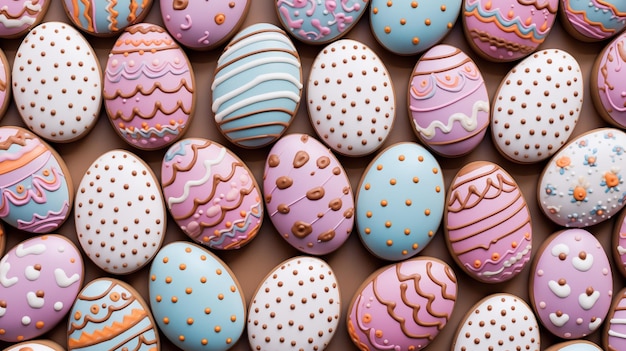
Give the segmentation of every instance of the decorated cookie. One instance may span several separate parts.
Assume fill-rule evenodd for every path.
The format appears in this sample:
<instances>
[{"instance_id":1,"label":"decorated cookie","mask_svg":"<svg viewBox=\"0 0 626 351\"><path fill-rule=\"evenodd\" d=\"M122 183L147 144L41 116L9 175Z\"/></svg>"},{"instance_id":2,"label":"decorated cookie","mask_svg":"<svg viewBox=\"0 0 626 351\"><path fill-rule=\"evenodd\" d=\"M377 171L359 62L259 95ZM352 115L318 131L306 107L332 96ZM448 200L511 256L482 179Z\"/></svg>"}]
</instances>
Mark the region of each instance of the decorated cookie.
<instances>
[{"instance_id":1,"label":"decorated cookie","mask_svg":"<svg viewBox=\"0 0 626 351\"><path fill-rule=\"evenodd\" d=\"M483 138L489 125L489 98L485 83L480 71L472 59L459 49L449 45L441 44L433 47L423 54L417 63L409 81L408 94L408 106L411 123L416 134L422 142L435 152L443 156L452 157L462 156L470 152L479 145Z\"/></svg>"},{"instance_id":2,"label":"decorated cookie","mask_svg":"<svg viewBox=\"0 0 626 351\"><path fill-rule=\"evenodd\" d=\"M261 200L261 191L251 171L233 152L218 144L201 138L188 138L180 141L170 147L163 159L161 170L161 183L167 208L175 221L188 236L195 241L214 249L236 249L242 247L255 237L261 227L263 216L263 204Z\"/></svg>"},{"instance_id":3,"label":"decorated cookie","mask_svg":"<svg viewBox=\"0 0 626 351\"><path fill-rule=\"evenodd\" d=\"M463 31L471 47L482 57L488 60L509 62L523 58L533 52L543 43L553 27L556 18L559 0L504 0L500 1L484 0L463 0Z\"/></svg>"},{"instance_id":4,"label":"decorated cookie","mask_svg":"<svg viewBox=\"0 0 626 351\"><path fill-rule=\"evenodd\" d=\"M89 34L97 36L113 36L120 33L126 28L131 25L142 22L149 12L152 5L152 0L83 0L79 1L73 0L62 0L66 14L73 24L78 28Z\"/></svg>"},{"instance_id":5,"label":"decorated cookie","mask_svg":"<svg viewBox=\"0 0 626 351\"><path fill-rule=\"evenodd\" d=\"M166 217L164 202L157 179L148 165L132 153L122 150L113 150L105 153L92 163L82 178L76 195L74 212L76 232L81 246L88 257L99 267L108 273L117 274L127 274L138 270L148 263L160 248L165 235Z\"/></svg>"},{"instance_id":6,"label":"decorated cookie","mask_svg":"<svg viewBox=\"0 0 626 351\"><path fill-rule=\"evenodd\" d=\"M4 53L0 48L0 119L3 117L11 101L11 68Z\"/></svg>"},{"instance_id":7,"label":"decorated cookie","mask_svg":"<svg viewBox=\"0 0 626 351\"><path fill-rule=\"evenodd\" d=\"M561 22L569 34L582 41L592 42L604 40L613 36L622 31L626 26L626 2L619 0L560 0L560 11L559 11Z\"/></svg>"},{"instance_id":8,"label":"decorated cookie","mask_svg":"<svg viewBox=\"0 0 626 351\"><path fill-rule=\"evenodd\" d=\"M247 15L252 0L210 1L178 0L160 0L160 7L162 19L167 30L182 46L197 50L207 50L215 48L231 37L240 27Z\"/></svg>"},{"instance_id":9,"label":"decorated cookie","mask_svg":"<svg viewBox=\"0 0 626 351\"><path fill-rule=\"evenodd\" d=\"M603 343L607 351L617 351L626 349L626 288L624 288L615 295L606 319L603 332Z\"/></svg>"},{"instance_id":10,"label":"decorated cookie","mask_svg":"<svg viewBox=\"0 0 626 351\"><path fill-rule=\"evenodd\" d=\"M342 37L356 25L358 21L365 11L368 4L368 0L340 0L342 1L330 0L321 1L313 0L275 0L278 17L282 25L292 36L301 41L308 44L321 44L330 42Z\"/></svg>"},{"instance_id":11,"label":"decorated cookie","mask_svg":"<svg viewBox=\"0 0 626 351\"><path fill-rule=\"evenodd\" d=\"M491 128L493 142L502 155L515 162L522 163L533 163L541 161L551 156L567 142L577 123L581 112L584 90L582 73L579 65L575 58L565 51L557 49L541 50L526 58L512 69L503 79L495 95L492 113Z\"/></svg>"},{"instance_id":12,"label":"decorated cookie","mask_svg":"<svg viewBox=\"0 0 626 351\"><path fill-rule=\"evenodd\" d=\"M296 48L288 37L280 28L268 23L257 23L244 29L236 35L226 47L218 60L212 87L212 109L219 131L232 143L245 148L259 148L275 142L290 125L298 109L302 92L302 71L300 59Z\"/></svg>"},{"instance_id":13,"label":"decorated cookie","mask_svg":"<svg viewBox=\"0 0 626 351\"><path fill-rule=\"evenodd\" d=\"M616 268L619 273L626 277L626 212L622 211L619 217L615 222L612 238L612 252Z\"/></svg>"},{"instance_id":14,"label":"decorated cookie","mask_svg":"<svg viewBox=\"0 0 626 351\"><path fill-rule=\"evenodd\" d=\"M4 349L3 351L65 351L65 348L53 341L49 340L32 340L16 344Z\"/></svg>"},{"instance_id":15,"label":"decorated cookie","mask_svg":"<svg viewBox=\"0 0 626 351\"><path fill-rule=\"evenodd\" d=\"M163 247L158 253L151 265L149 287L150 305L159 329L176 347L189 351L225 351L237 342L243 331L246 318L246 308L244 296L236 278L224 262L206 249L192 243L179 241L171 243Z\"/></svg>"},{"instance_id":16,"label":"decorated cookie","mask_svg":"<svg viewBox=\"0 0 626 351\"><path fill-rule=\"evenodd\" d=\"M0 0L0 38L14 38L19 37L25 34L31 29L39 24L43 19L52 0Z\"/></svg>"},{"instance_id":17,"label":"decorated cookie","mask_svg":"<svg viewBox=\"0 0 626 351\"><path fill-rule=\"evenodd\" d=\"M319 258L302 256L297 256L289 259L276 266L265 278L257 289L251 301L247 323L248 341L252 350L279 350L289 348L295 350L324 350L329 344L337 329L341 312L340 292L336 277L328 264Z\"/></svg>"},{"instance_id":18,"label":"decorated cookie","mask_svg":"<svg viewBox=\"0 0 626 351\"><path fill-rule=\"evenodd\" d=\"M460 13L462 0L448 0L412 1L402 0L398 1L380 0L371 0L370 17L370 26L376 40L389 51L399 55L412 55L424 52L441 41L452 29Z\"/></svg>"},{"instance_id":19,"label":"decorated cookie","mask_svg":"<svg viewBox=\"0 0 626 351\"><path fill-rule=\"evenodd\" d=\"M327 254L339 248L348 238L353 228L354 220L354 204L353 195L349 180L344 169L333 153L315 139L305 134L289 134L280 139L270 150L265 165L263 181L263 191L266 207L271 220L279 234L290 244L302 252L315 255Z\"/></svg>"},{"instance_id":20,"label":"decorated cookie","mask_svg":"<svg viewBox=\"0 0 626 351\"><path fill-rule=\"evenodd\" d=\"M488 296L476 303L467 313L458 328L451 350L456 351L483 350L517 350L540 351L540 332L538 323L532 310L524 300L517 296L506 293L497 293Z\"/></svg>"},{"instance_id":21,"label":"decorated cookie","mask_svg":"<svg viewBox=\"0 0 626 351\"><path fill-rule=\"evenodd\" d=\"M63 159L52 148L31 132L19 127L3 126L0 129L0 186L2 197L0 205L0 217L9 224L21 230L34 233L42 233L54 231L64 223L70 213L74 196L74 191L70 174Z\"/></svg>"},{"instance_id":22,"label":"decorated cookie","mask_svg":"<svg viewBox=\"0 0 626 351\"><path fill-rule=\"evenodd\" d=\"M193 116L196 95L193 71L185 53L163 28L152 24L142 23L127 28L117 40L108 58L105 73L103 94L106 110L113 127L120 136L131 145L139 149L152 150L159 149L171 144L183 136Z\"/></svg>"},{"instance_id":23,"label":"decorated cookie","mask_svg":"<svg viewBox=\"0 0 626 351\"><path fill-rule=\"evenodd\" d=\"M457 299L457 281L454 272L446 263L435 258L421 256L380 268L369 276L357 290L348 308L347 328L351 339L360 350L420 350L428 345L448 323Z\"/></svg>"},{"instance_id":24,"label":"decorated cookie","mask_svg":"<svg viewBox=\"0 0 626 351\"><path fill-rule=\"evenodd\" d=\"M532 228L529 208L516 181L502 167L487 161L478 161L466 165L459 170L450 186L444 216L446 242L453 258L462 269L472 277L482 282L499 283L515 277L525 266L530 259L532 246Z\"/></svg>"},{"instance_id":25,"label":"decorated cookie","mask_svg":"<svg viewBox=\"0 0 626 351\"><path fill-rule=\"evenodd\" d=\"M6 233L4 229L4 225L0 222L0 255L1 257L4 253L6 242Z\"/></svg>"},{"instance_id":26,"label":"decorated cookie","mask_svg":"<svg viewBox=\"0 0 626 351\"><path fill-rule=\"evenodd\" d=\"M395 117L396 103L391 77L384 64L376 54L366 45L351 39L343 39L327 45L317 56L312 65L307 87L308 110L313 127L321 140L336 152L348 156L361 156L369 154L380 148L391 131Z\"/></svg>"},{"instance_id":27,"label":"decorated cookie","mask_svg":"<svg viewBox=\"0 0 626 351\"><path fill-rule=\"evenodd\" d=\"M383 259L396 261L412 257L421 251L432 239L440 225L444 210L445 192L441 169L436 159L424 148L416 143L402 142L393 145L384 150L372 160L365 170L360 182L356 196L356 221L360 238L365 247L374 255Z\"/></svg>"},{"instance_id":28,"label":"decorated cookie","mask_svg":"<svg viewBox=\"0 0 626 351\"><path fill-rule=\"evenodd\" d=\"M70 309L82 285L83 277L83 261L78 250L70 240L60 235L44 235L30 238L20 243L8 252L0 261L0 340L10 342L17 342L31 339L40 336L54 328L66 315Z\"/></svg>"},{"instance_id":29,"label":"decorated cookie","mask_svg":"<svg viewBox=\"0 0 626 351\"><path fill-rule=\"evenodd\" d=\"M60 22L46 22L30 31L18 48L12 70L12 91L17 109L25 124L39 136L53 142L69 142L84 137L96 123L99 114L102 97L102 80L99 62L93 49L83 36L71 25Z\"/></svg>"},{"instance_id":30,"label":"decorated cookie","mask_svg":"<svg viewBox=\"0 0 626 351\"><path fill-rule=\"evenodd\" d=\"M611 269L607 256L599 241L590 233L584 229L574 228L558 232L547 238L539 249L533 261L529 281L531 304L538 318L546 329L560 338L569 339L582 338L596 331L604 321L611 303L613 288Z\"/></svg>"},{"instance_id":31,"label":"decorated cookie","mask_svg":"<svg viewBox=\"0 0 626 351\"><path fill-rule=\"evenodd\" d=\"M159 337L157 329L148 305L144 301L140 294L131 286L122 281L112 278L102 277L89 282L81 291L74 303L68 319L67 334L67 342L68 350L96 351L101 350L128 350L147 351L160 349Z\"/></svg>"},{"instance_id":32,"label":"decorated cookie","mask_svg":"<svg viewBox=\"0 0 626 351\"><path fill-rule=\"evenodd\" d=\"M556 344L549 347L544 351L602 351L602 348L591 342L586 340L576 340L568 341Z\"/></svg>"},{"instance_id":33,"label":"decorated cookie","mask_svg":"<svg viewBox=\"0 0 626 351\"><path fill-rule=\"evenodd\" d=\"M626 132L611 128L599 128L580 135L565 146L546 164L539 180L537 197L540 207L545 215L556 224L567 227L585 227L602 222L610 218L620 211L625 205L626 193L622 188L623 181L621 171L626 170L626 157L625 153L626 141Z\"/></svg>"},{"instance_id":34,"label":"decorated cookie","mask_svg":"<svg viewBox=\"0 0 626 351\"><path fill-rule=\"evenodd\" d=\"M626 129L626 71L623 66L626 66L626 32L623 32L605 46L601 53L596 58L594 64L591 70L590 81L592 100L596 110L599 114L606 122L623 129Z\"/></svg>"}]
</instances>

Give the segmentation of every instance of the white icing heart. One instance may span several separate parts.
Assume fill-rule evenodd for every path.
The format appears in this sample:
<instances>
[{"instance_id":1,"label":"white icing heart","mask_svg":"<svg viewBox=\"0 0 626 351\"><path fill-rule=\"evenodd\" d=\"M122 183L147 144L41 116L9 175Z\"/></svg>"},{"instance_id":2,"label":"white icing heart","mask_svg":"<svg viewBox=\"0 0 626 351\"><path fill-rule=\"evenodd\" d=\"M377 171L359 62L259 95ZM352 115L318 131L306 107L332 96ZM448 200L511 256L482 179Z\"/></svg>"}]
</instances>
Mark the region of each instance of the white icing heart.
<instances>
[{"instance_id":1,"label":"white icing heart","mask_svg":"<svg viewBox=\"0 0 626 351\"><path fill-rule=\"evenodd\" d=\"M32 308L36 308L36 309L40 308L44 306L44 298L42 297L38 297L35 292L31 291L30 290L27 294L27 299L28 305Z\"/></svg>"},{"instance_id":2,"label":"white icing heart","mask_svg":"<svg viewBox=\"0 0 626 351\"><path fill-rule=\"evenodd\" d=\"M595 331L601 324L603 319L596 317L596 319L592 322L589 323L589 330L591 331Z\"/></svg>"},{"instance_id":3,"label":"white icing heart","mask_svg":"<svg viewBox=\"0 0 626 351\"><path fill-rule=\"evenodd\" d=\"M556 326L557 327L561 327L567 323L569 319L569 315L568 315L564 313L560 316L559 315L558 317L556 313L550 313L549 317L552 324Z\"/></svg>"},{"instance_id":4,"label":"white icing heart","mask_svg":"<svg viewBox=\"0 0 626 351\"><path fill-rule=\"evenodd\" d=\"M551 279L548 283L550 290L557 296L561 298L564 298L570 295L571 291L571 287L567 284L561 285L557 282Z\"/></svg>"},{"instance_id":5,"label":"white icing heart","mask_svg":"<svg viewBox=\"0 0 626 351\"><path fill-rule=\"evenodd\" d=\"M564 253L566 255L568 255L570 251L568 246L565 244L561 243L556 245L552 248L551 253L554 257L558 257L561 253Z\"/></svg>"},{"instance_id":6,"label":"white icing heart","mask_svg":"<svg viewBox=\"0 0 626 351\"><path fill-rule=\"evenodd\" d=\"M580 294L578 298L579 304L584 310L588 310L592 308L600 297L600 292L598 291L594 291L590 296L585 293Z\"/></svg>"},{"instance_id":7,"label":"white icing heart","mask_svg":"<svg viewBox=\"0 0 626 351\"><path fill-rule=\"evenodd\" d=\"M588 253L587 252L585 259L581 259L581 258L577 256L572 259L572 264L577 270L582 271L584 272L589 270L592 266L594 261L593 256L592 254Z\"/></svg>"}]
</instances>

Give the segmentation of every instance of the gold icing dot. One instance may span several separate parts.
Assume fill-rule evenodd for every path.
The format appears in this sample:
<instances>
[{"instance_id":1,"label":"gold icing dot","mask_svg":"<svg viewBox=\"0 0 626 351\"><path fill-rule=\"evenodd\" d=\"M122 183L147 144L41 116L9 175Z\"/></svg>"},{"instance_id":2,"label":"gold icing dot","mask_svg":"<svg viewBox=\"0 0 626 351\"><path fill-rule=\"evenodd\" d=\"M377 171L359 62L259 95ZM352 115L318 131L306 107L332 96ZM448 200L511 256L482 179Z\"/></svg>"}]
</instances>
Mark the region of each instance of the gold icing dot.
<instances>
[{"instance_id":1,"label":"gold icing dot","mask_svg":"<svg viewBox=\"0 0 626 351\"><path fill-rule=\"evenodd\" d=\"M385 227L390 228L392 224L391 221L386 221L385 223Z\"/></svg>"},{"instance_id":2,"label":"gold icing dot","mask_svg":"<svg viewBox=\"0 0 626 351\"><path fill-rule=\"evenodd\" d=\"M369 228L365 228L364 231L366 234L370 234L371 233L371 229Z\"/></svg>"},{"instance_id":3,"label":"gold icing dot","mask_svg":"<svg viewBox=\"0 0 626 351\"><path fill-rule=\"evenodd\" d=\"M184 341L185 340L185 336L183 335L179 335L178 339L181 341Z\"/></svg>"},{"instance_id":4,"label":"gold icing dot","mask_svg":"<svg viewBox=\"0 0 626 351\"><path fill-rule=\"evenodd\" d=\"M424 158L424 157L420 155L419 157L418 155L418 160L419 162L423 162Z\"/></svg>"},{"instance_id":5,"label":"gold icing dot","mask_svg":"<svg viewBox=\"0 0 626 351\"><path fill-rule=\"evenodd\" d=\"M364 323L368 323L371 322L372 318L370 314L369 313L365 313L362 318L362 320Z\"/></svg>"},{"instance_id":6,"label":"gold icing dot","mask_svg":"<svg viewBox=\"0 0 626 351\"><path fill-rule=\"evenodd\" d=\"M408 251L406 250L402 250L401 254L402 252L402 255L407 255L408 253Z\"/></svg>"},{"instance_id":7,"label":"gold icing dot","mask_svg":"<svg viewBox=\"0 0 626 351\"><path fill-rule=\"evenodd\" d=\"M382 164L378 164L380 165L377 165L376 169L379 171L383 169L383 168Z\"/></svg>"},{"instance_id":8,"label":"gold icing dot","mask_svg":"<svg viewBox=\"0 0 626 351\"><path fill-rule=\"evenodd\" d=\"M217 334L218 333L221 331L221 327L219 326L215 326L214 330Z\"/></svg>"},{"instance_id":9,"label":"gold icing dot","mask_svg":"<svg viewBox=\"0 0 626 351\"><path fill-rule=\"evenodd\" d=\"M424 23L426 24L424 25L430 26L431 24L431 20L430 19L426 19Z\"/></svg>"},{"instance_id":10,"label":"gold icing dot","mask_svg":"<svg viewBox=\"0 0 626 351\"><path fill-rule=\"evenodd\" d=\"M371 186L368 182L367 184L365 184L364 188L366 189L364 190L368 190L372 187Z\"/></svg>"},{"instance_id":11,"label":"gold icing dot","mask_svg":"<svg viewBox=\"0 0 626 351\"><path fill-rule=\"evenodd\" d=\"M418 6L418 5L417 1L412 1L411 3L411 7L413 8L417 8Z\"/></svg>"},{"instance_id":12,"label":"gold icing dot","mask_svg":"<svg viewBox=\"0 0 626 351\"><path fill-rule=\"evenodd\" d=\"M165 324L169 324L169 319L168 317L164 317L163 319L163 323Z\"/></svg>"},{"instance_id":13,"label":"gold icing dot","mask_svg":"<svg viewBox=\"0 0 626 351\"><path fill-rule=\"evenodd\" d=\"M480 268L481 262L480 260L475 260L473 264L475 268Z\"/></svg>"},{"instance_id":14,"label":"gold icing dot","mask_svg":"<svg viewBox=\"0 0 626 351\"><path fill-rule=\"evenodd\" d=\"M411 206L412 205L412 201L409 199L408 198L405 202L405 203L407 206Z\"/></svg>"},{"instance_id":15,"label":"gold icing dot","mask_svg":"<svg viewBox=\"0 0 626 351\"><path fill-rule=\"evenodd\" d=\"M438 174L438 169L437 168L433 168L432 170L433 174Z\"/></svg>"},{"instance_id":16,"label":"gold icing dot","mask_svg":"<svg viewBox=\"0 0 626 351\"><path fill-rule=\"evenodd\" d=\"M404 234L406 235L410 235L411 232L409 228L407 228L404 230Z\"/></svg>"},{"instance_id":17,"label":"gold icing dot","mask_svg":"<svg viewBox=\"0 0 626 351\"><path fill-rule=\"evenodd\" d=\"M389 34L391 32L391 28L388 26L387 25L384 29L385 33Z\"/></svg>"},{"instance_id":18,"label":"gold icing dot","mask_svg":"<svg viewBox=\"0 0 626 351\"><path fill-rule=\"evenodd\" d=\"M372 216L372 212L371 211L367 211L366 213L366 217L371 218Z\"/></svg>"},{"instance_id":19,"label":"gold icing dot","mask_svg":"<svg viewBox=\"0 0 626 351\"><path fill-rule=\"evenodd\" d=\"M396 185L397 183L396 179L395 178L391 178L393 179L390 179L389 183L392 185Z\"/></svg>"},{"instance_id":20,"label":"gold icing dot","mask_svg":"<svg viewBox=\"0 0 626 351\"><path fill-rule=\"evenodd\" d=\"M190 247L186 247L185 250L186 253L190 253L191 252L191 248Z\"/></svg>"},{"instance_id":21,"label":"gold icing dot","mask_svg":"<svg viewBox=\"0 0 626 351\"><path fill-rule=\"evenodd\" d=\"M194 323L194 319L192 318L188 318L186 321L186 322L188 325L192 325Z\"/></svg>"},{"instance_id":22,"label":"gold icing dot","mask_svg":"<svg viewBox=\"0 0 626 351\"><path fill-rule=\"evenodd\" d=\"M382 207L386 207L388 204L389 203L385 200L382 200L380 203L380 204Z\"/></svg>"},{"instance_id":23,"label":"gold icing dot","mask_svg":"<svg viewBox=\"0 0 626 351\"><path fill-rule=\"evenodd\" d=\"M426 209L424 212L425 215L428 216L429 216L431 212L430 209Z\"/></svg>"},{"instance_id":24,"label":"gold icing dot","mask_svg":"<svg viewBox=\"0 0 626 351\"><path fill-rule=\"evenodd\" d=\"M414 37L412 38L412 42L414 45L418 45L420 41L418 37Z\"/></svg>"},{"instance_id":25,"label":"gold icing dot","mask_svg":"<svg viewBox=\"0 0 626 351\"><path fill-rule=\"evenodd\" d=\"M375 331L375 335L377 338L381 338L383 335L383 334L382 330L377 330Z\"/></svg>"},{"instance_id":26,"label":"gold icing dot","mask_svg":"<svg viewBox=\"0 0 626 351\"><path fill-rule=\"evenodd\" d=\"M431 237L435 234L434 233L432 230L428 232L428 236Z\"/></svg>"},{"instance_id":27,"label":"gold icing dot","mask_svg":"<svg viewBox=\"0 0 626 351\"><path fill-rule=\"evenodd\" d=\"M491 256L492 260L498 260L500 257L499 253L493 253Z\"/></svg>"},{"instance_id":28,"label":"gold icing dot","mask_svg":"<svg viewBox=\"0 0 626 351\"><path fill-rule=\"evenodd\" d=\"M211 309L207 307L207 308L204 309L204 313L206 314L210 314L211 313Z\"/></svg>"},{"instance_id":29,"label":"gold icing dot","mask_svg":"<svg viewBox=\"0 0 626 351\"><path fill-rule=\"evenodd\" d=\"M223 24L225 22L226 16L224 14L220 13L216 15L214 19L215 23L219 25Z\"/></svg>"},{"instance_id":30,"label":"gold icing dot","mask_svg":"<svg viewBox=\"0 0 626 351\"><path fill-rule=\"evenodd\" d=\"M399 155L398 158L399 161L404 161L405 160L405 156L403 155Z\"/></svg>"},{"instance_id":31,"label":"gold icing dot","mask_svg":"<svg viewBox=\"0 0 626 351\"><path fill-rule=\"evenodd\" d=\"M204 338L201 340L201 344L203 345L207 345L208 344L208 340Z\"/></svg>"},{"instance_id":32,"label":"gold icing dot","mask_svg":"<svg viewBox=\"0 0 626 351\"><path fill-rule=\"evenodd\" d=\"M420 246L416 243L415 242L412 246L412 249L415 250Z\"/></svg>"},{"instance_id":33,"label":"gold icing dot","mask_svg":"<svg viewBox=\"0 0 626 351\"><path fill-rule=\"evenodd\" d=\"M231 315L230 319L231 321L232 322L236 322L237 318L235 315Z\"/></svg>"},{"instance_id":34,"label":"gold icing dot","mask_svg":"<svg viewBox=\"0 0 626 351\"><path fill-rule=\"evenodd\" d=\"M389 240L386 241L386 245L388 246L392 246L393 245L393 241L389 239Z\"/></svg>"},{"instance_id":35,"label":"gold icing dot","mask_svg":"<svg viewBox=\"0 0 626 351\"><path fill-rule=\"evenodd\" d=\"M440 186L436 186L435 189L435 190L438 194L441 190Z\"/></svg>"},{"instance_id":36,"label":"gold icing dot","mask_svg":"<svg viewBox=\"0 0 626 351\"><path fill-rule=\"evenodd\" d=\"M419 178L417 177L413 177L413 179L412 179L414 183L418 183L419 182Z\"/></svg>"}]
</instances>

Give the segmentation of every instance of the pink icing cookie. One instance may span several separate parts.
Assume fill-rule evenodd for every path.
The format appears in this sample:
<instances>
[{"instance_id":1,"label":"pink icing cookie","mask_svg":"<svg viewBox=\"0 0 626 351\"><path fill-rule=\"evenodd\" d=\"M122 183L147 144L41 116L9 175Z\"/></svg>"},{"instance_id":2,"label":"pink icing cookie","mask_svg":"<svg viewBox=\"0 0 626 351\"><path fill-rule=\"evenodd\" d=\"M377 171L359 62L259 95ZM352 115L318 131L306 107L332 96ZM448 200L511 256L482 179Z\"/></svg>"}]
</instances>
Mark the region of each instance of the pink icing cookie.
<instances>
[{"instance_id":1,"label":"pink icing cookie","mask_svg":"<svg viewBox=\"0 0 626 351\"><path fill-rule=\"evenodd\" d=\"M11 85L10 66L4 53L0 48L0 119L3 117L8 107L10 102L11 92Z\"/></svg>"},{"instance_id":2,"label":"pink icing cookie","mask_svg":"<svg viewBox=\"0 0 626 351\"><path fill-rule=\"evenodd\" d=\"M624 288L616 294L606 319L603 332L603 343L607 351L618 351L626 349L626 288Z\"/></svg>"},{"instance_id":3,"label":"pink icing cookie","mask_svg":"<svg viewBox=\"0 0 626 351\"><path fill-rule=\"evenodd\" d=\"M626 128L626 79L622 79L626 73L626 31L608 43L602 51L596 58L591 73L590 80L592 100L597 111L604 120L609 123L620 128Z\"/></svg>"},{"instance_id":4,"label":"pink icing cookie","mask_svg":"<svg viewBox=\"0 0 626 351\"><path fill-rule=\"evenodd\" d=\"M252 0L208 0L204 1L188 0L160 0L161 15L166 28L171 35L182 45L192 49L201 50L207 50L215 48L227 40L239 29L246 17Z\"/></svg>"},{"instance_id":5,"label":"pink icing cookie","mask_svg":"<svg viewBox=\"0 0 626 351\"><path fill-rule=\"evenodd\" d=\"M445 263L435 258L422 256L383 267L370 275L356 292L349 306L347 324L349 335L356 346L362 350L419 350L428 345L448 323L457 299L457 281L453 270Z\"/></svg>"},{"instance_id":6,"label":"pink icing cookie","mask_svg":"<svg viewBox=\"0 0 626 351\"><path fill-rule=\"evenodd\" d=\"M3 350L4 351L66 351L66 349L57 343L50 340L32 340L13 345Z\"/></svg>"},{"instance_id":7,"label":"pink icing cookie","mask_svg":"<svg viewBox=\"0 0 626 351\"><path fill-rule=\"evenodd\" d=\"M183 231L193 240L214 249L238 249L254 238L261 226L263 215L263 205L261 201L261 191L251 171L233 152L218 144L201 138L188 138L180 141L170 147L164 157L161 169L161 183L166 205L174 219Z\"/></svg>"},{"instance_id":8,"label":"pink icing cookie","mask_svg":"<svg viewBox=\"0 0 626 351\"><path fill-rule=\"evenodd\" d=\"M120 136L131 145L140 149L151 150L160 149L173 143L181 137L187 129L193 115L195 103L195 83L192 68L185 53L164 29L152 24L143 23L128 27L116 42L108 58L105 72L103 92L106 110L113 127Z\"/></svg>"},{"instance_id":9,"label":"pink icing cookie","mask_svg":"<svg viewBox=\"0 0 626 351\"><path fill-rule=\"evenodd\" d=\"M490 283L499 283L515 277L525 266L530 259L532 246L532 228L529 208L517 183L507 172L498 165L485 161L477 161L469 164L460 169L451 184L444 213L446 242L454 259L464 271L477 280Z\"/></svg>"},{"instance_id":10,"label":"pink icing cookie","mask_svg":"<svg viewBox=\"0 0 626 351\"><path fill-rule=\"evenodd\" d=\"M38 25L43 19L52 0L0 0L0 38L13 38L21 36L26 33L32 28Z\"/></svg>"},{"instance_id":11,"label":"pink icing cookie","mask_svg":"<svg viewBox=\"0 0 626 351\"><path fill-rule=\"evenodd\" d=\"M0 255L3 255L6 243L6 233L4 229L4 227L0 222Z\"/></svg>"},{"instance_id":12,"label":"pink icing cookie","mask_svg":"<svg viewBox=\"0 0 626 351\"><path fill-rule=\"evenodd\" d=\"M626 212L622 211L618 218L616 219L615 224L614 231L612 237L613 238L612 245L612 252L615 264L617 269L619 273L626 277Z\"/></svg>"},{"instance_id":13,"label":"pink icing cookie","mask_svg":"<svg viewBox=\"0 0 626 351\"><path fill-rule=\"evenodd\" d=\"M0 340L13 342L26 340L37 337L49 331L67 315L81 287L83 280L83 263L80 253L77 248L69 239L59 235L45 235L31 238L20 243L6 254L0 261Z\"/></svg>"}]
</instances>

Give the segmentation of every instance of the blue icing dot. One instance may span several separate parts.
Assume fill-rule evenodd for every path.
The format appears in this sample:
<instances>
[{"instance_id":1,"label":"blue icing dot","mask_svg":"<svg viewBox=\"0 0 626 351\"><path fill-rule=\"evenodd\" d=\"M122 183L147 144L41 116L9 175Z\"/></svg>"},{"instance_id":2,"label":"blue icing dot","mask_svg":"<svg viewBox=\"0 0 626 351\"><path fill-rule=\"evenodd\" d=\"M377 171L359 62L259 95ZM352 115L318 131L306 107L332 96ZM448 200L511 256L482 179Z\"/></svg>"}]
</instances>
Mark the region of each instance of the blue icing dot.
<instances>
[{"instance_id":1,"label":"blue icing dot","mask_svg":"<svg viewBox=\"0 0 626 351\"><path fill-rule=\"evenodd\" d=\"M184 242L175 242L162 248L155 258L151 266L149 283L150 303L157 324L166 337L179 348L191 351L199 350L210 351L226 350L234 345L242 334L245 321L245 302L239 286L234 277L222 261L207 250L195 244Z\"/></svg>"},{"instance_id":2,"label":"blue icing dot","mask_svg":"<svg viewBox=\"0 0 626 351\"><path fill-rule=\"evenodd\" d=\"M462 0L430 0L426 1L420 0L372 0L370 10L370 25L375 38L389 51L402 55L412 55L425 51L439 42L450 32L460 12Z\"/></svg>"},{"instance_id":3,"label":"blue icing dot","mask_svg":"<svg viewBox=\"0 0 626 351\"><path fill-rule=\"evenodd\" d=\"M430 241L438 229L443 215L445 194L441 169L435 158L424 148L416 143L397 143L382 152L372 161L366 170L359 187L356 203L356 219L360 238L369 251L378 257L389 260L400 260L408 258L420 252Z\"/></svg>"}]
</instances>

